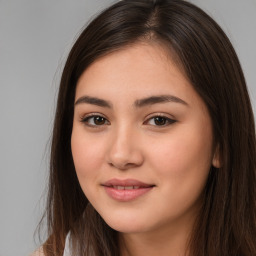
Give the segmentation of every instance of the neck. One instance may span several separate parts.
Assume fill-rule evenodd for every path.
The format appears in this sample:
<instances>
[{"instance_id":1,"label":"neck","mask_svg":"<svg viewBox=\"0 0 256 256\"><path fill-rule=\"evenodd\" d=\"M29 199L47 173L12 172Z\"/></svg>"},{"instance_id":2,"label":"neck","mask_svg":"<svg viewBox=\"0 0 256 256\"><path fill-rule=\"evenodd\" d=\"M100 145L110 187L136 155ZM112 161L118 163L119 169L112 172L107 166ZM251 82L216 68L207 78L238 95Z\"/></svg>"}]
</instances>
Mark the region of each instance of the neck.
<instances>
[{"instance_id":1,"label":"neck","mask_svg":"<svg viewBox=\"0 0 256 256\"><path fill-rule=\"evenodd\" d=\"M120 233L119 236L121 256L140 256L144 255L151 256L163 256L167 255L178 256L183 256L188 255L188 245L193 226L190 221L190 223L182 223L186 225L181 226L175 223L172 227L163 227L156 230L152 230L151 232L131 233Z\"/></svg>"}]
</instances>

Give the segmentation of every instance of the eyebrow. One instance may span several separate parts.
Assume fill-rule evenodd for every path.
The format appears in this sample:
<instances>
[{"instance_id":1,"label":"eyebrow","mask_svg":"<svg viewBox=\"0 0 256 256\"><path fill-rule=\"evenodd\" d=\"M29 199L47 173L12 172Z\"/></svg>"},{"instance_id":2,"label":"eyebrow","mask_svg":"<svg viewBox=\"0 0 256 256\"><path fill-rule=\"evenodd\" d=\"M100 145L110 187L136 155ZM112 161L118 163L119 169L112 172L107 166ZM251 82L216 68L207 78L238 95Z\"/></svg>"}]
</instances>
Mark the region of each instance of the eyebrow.
<instances>
[{"instance_id":1,"label":"eyebrow","mask_svg":"<svg viewBox=\"0 0 256 256\"><path fill-rule=\"evenodd\" d=\"M181 99L175 96L171 95L160 95L158 96L151 96L143 99L137 100L136 100L134 105L137 107L142 107L159 103L165 103L169 102L178 103L188 106L188 103Z\"/></svg>"},{"instance_id":2,"label":"eyebrow","mask_svg":"<svg viewBox=\"0 0 256 256\"><path fill-rule=\"evenodd\" d=\"M159 103L165 103L169 102L178 103L188 106L188 103L181 99L175 96L171 95L159 95L157 96L151 96L146 98L140 99L135 101L134 106L137 108L143 107ZM76 100L75 105L85 103L99 106L101 107L112 108L112 104L108 101L95 97L86 96L82 96Z\"/></svg>"},{"instance_id":3,"label":"eyebrow","mask_svg":"<svg viewBox=\"0 0 256 256\"><path fill-rule=\"evenodd\" d=\"M80 103L85 103L95 105L102 107L104 107L111 108L112 106L113 105L109 102L105 100L94 97L87 96L84 96L80 97L80 98L76 100L75 105L82 104Z\"/></svg>"}]
</instances>

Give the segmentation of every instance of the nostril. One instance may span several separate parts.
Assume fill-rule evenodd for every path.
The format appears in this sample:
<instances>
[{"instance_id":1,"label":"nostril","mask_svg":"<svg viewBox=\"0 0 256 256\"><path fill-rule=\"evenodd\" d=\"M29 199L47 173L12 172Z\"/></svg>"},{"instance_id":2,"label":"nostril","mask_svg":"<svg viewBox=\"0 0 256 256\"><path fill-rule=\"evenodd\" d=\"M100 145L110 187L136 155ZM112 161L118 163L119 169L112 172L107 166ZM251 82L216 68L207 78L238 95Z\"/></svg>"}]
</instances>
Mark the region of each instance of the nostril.
<instances>
[{"instance_id":1,"label":"nostril","mask_svg":"<svg viewBox=\"0 0 256 256\"><path fill-rule=\"evenodd\" d=\"M124 170L132 168L136 168L138 165L134 163L121 163L115 162L111 162L108 164L112 167L122 170Z\"/></svg>"}]
</instances>

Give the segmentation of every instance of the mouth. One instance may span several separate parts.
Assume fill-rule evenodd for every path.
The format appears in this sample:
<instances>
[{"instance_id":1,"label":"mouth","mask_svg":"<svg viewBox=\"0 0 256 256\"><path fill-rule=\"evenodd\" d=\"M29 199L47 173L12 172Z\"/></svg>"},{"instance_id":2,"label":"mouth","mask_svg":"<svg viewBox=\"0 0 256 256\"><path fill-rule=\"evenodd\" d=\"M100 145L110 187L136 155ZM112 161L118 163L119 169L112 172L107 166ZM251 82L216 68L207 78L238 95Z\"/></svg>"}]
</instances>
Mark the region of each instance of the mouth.
<instances>
[{"instance_id":1,"label":"mouth","mask_svg":"<svg viewBox=\"0 0 256 256\"><path fill-rule=\"evenodd\" d=\"M134 200L152 190L155 186L154 184L148 184L137 180L131 179L122 180L116 179L112 179L102 184L107 194L111 198L115 200L124 202Z\"/></svg>"},{"instance_id":2,"label":"mouth","mask_svg":"<svg viewBox=\"0 0 256 256\"><path fill-rule=\"evenodd\" d=\"M123 190L129 190L142 188L139 186L108 186L114 188L114 189Z\"/></svg>"}]
</instances>

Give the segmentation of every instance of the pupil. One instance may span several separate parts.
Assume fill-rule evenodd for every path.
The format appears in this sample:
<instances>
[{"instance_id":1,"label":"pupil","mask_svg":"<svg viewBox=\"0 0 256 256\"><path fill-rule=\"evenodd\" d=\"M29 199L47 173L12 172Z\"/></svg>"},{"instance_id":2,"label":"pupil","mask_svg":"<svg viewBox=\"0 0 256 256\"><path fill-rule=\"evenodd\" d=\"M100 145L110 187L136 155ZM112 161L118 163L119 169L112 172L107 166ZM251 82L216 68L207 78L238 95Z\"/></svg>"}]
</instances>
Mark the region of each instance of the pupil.
<instances>
[{"instance_id":1,"label":"pupil","mask_svg":"<svg viewBox=\"0 0 256 256\"><path fill-rule=\"evenodd\" d=\"M104 124L105 121L103 117L99 116L95 117L94 120L95 124L100 125Z\"/></svg>"},{"instance_id":2,"label":"pupil","mask_svg":"<svg viewBox=\"0 0 256 256\"><path fill-rule=\"evenodd\" d=\"M165 125L166 123L166 119L163 117L155 117L155 121L156 125Z\"/></svg>"}]
</instances>

